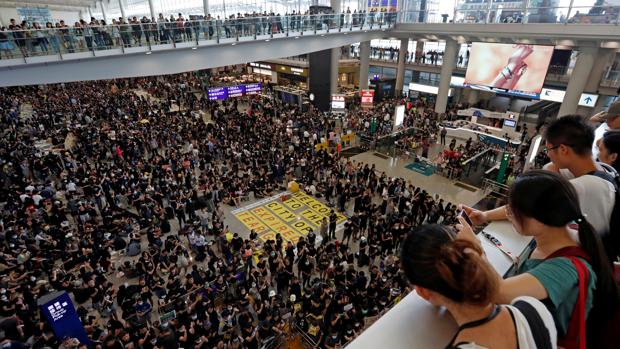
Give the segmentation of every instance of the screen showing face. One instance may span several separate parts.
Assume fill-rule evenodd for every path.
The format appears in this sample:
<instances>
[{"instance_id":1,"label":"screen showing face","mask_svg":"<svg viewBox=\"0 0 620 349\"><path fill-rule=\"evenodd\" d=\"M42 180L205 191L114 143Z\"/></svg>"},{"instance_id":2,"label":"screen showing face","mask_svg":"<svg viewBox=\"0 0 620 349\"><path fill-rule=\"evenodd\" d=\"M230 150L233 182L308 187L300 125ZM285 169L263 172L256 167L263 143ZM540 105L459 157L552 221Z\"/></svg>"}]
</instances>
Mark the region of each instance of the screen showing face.
<instances>
[{"instance_id":1,"label":"screen showing face","mask_svg":"<svg viewBox=\"0 0 620 349\"><path fill-rule=\"evenodd\" d=\"M490 43L472 43L471 51L465 78L465 86L474 87L484 87L509 91L518 91L527 94L539 94L544 83L547 71L554 47L537 45Z\"/></svg>"}]
</instances>

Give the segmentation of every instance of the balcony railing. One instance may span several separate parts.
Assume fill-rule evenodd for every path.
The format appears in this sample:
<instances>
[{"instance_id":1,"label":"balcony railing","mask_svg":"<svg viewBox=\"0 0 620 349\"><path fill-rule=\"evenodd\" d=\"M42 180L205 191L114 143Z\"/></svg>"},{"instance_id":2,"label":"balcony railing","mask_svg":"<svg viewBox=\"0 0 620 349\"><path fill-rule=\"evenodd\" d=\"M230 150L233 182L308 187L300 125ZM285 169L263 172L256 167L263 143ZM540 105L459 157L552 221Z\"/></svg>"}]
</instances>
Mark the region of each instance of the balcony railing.
<instances>
[{"instance_id":1,"label":"balcony railing","mask_svg":"<svg viewBox=\"0 0 620 349\"><path fill-rule=\"evenodd\" d=\"M421 11L407 11L399 13L398 19L399 23L464 23L487 24L495 23L512 24L541 23L570 24L599 24L616 25L620 24L620 6L580 6L558 7L530 7L514 8L502 7L502 3L489 1L480 4L474 9L465 7L463 3L451 13L441 13L435 10Z\"/></svg>"},{"instance_id":2,"label":"balcony railing","mask_svg":"<svg viewBox=\"0 0 620 349\"><path fill-rule=\"evenodd\" d=\"M240 18L221 20L204 20L177 22L136 23L96 26L50 28L35 30L0 31L0 59L16 59L26 63L28 57L59 55L61 60L65 55L89 51L94 57L98 51L116 49L122 53L131 52L149 51L153 45L167 45L172 48L181 47L195 47L223 43L234 43L239 41L258 40L291 36L313 35L334 32L347 32L367 30L383 30L392 28L396 20L396 13L379 16L372 14L361 14L353 16L342 14L296 15Z\"/></svg>"}]
</instances>

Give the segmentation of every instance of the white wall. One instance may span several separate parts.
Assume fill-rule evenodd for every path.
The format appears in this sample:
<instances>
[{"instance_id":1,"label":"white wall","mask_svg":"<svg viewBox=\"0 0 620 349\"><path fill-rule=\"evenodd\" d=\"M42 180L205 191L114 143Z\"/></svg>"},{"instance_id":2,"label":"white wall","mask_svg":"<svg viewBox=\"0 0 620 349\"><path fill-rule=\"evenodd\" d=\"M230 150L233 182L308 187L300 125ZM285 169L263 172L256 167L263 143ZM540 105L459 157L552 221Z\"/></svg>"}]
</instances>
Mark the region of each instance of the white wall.
<instances>
[{"instance_id":1,"label":"white wall","mask_svg":"<svg viewBox=\"0 0 620 349\"><path fill-rule=\"evenodd\" d=\"M65 20L66 23L71 26L76 22L79 21L79 10L55 10L50 10L52 17L55 22L62 20ZM11 18L15 19L18 23L21 22L20 16L19 16L15 7L0 7L0 21L3 26L8 26ZM43 25L45 23L40 23Z\"/></svg>"},{"instance_id":2,"label":"white wall","mask_svg":"<svg viewBox=\"0 0 620 349\"><path fill-rule=\"evenodd\" d=\"M10 22L10 19L13 18L17 21L19 21L19 16L17 13L16 8L14 8L0 7L0 21L2 24L2 26L8 26Z\"/></svg>"}]
</instances>

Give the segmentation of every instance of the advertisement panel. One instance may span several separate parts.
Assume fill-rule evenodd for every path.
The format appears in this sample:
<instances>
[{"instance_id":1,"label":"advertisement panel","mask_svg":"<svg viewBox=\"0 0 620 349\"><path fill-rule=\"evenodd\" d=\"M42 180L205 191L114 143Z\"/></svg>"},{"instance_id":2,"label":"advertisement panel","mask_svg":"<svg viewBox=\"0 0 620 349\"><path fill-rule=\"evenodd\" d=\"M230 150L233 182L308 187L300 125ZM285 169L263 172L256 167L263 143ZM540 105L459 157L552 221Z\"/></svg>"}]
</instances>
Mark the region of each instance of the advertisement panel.
<instances>
[{"instance_id":1,"label":"advertisement panel","mask_svg":"<svg viewBox=\"0 0 620 349\"><path fill-rule=\"evenodd\" d=\"M362 90L361 93L361 106L364 107L372 107L374 100L374 90Z\"/></svg>"},{"instance_id":2,"label":"advertisement panel","mask_svg":"<svg viewBox=\"0 0 620 349\"><path fill-rule=\"evenodd\" d=\"M554 46L492 43L484 43L478 42L472 44L471 54L466 73L464 86L501 93L508 93L528 97L538 98L542 88L553 52Z\"/></svg>"}]
</instances>

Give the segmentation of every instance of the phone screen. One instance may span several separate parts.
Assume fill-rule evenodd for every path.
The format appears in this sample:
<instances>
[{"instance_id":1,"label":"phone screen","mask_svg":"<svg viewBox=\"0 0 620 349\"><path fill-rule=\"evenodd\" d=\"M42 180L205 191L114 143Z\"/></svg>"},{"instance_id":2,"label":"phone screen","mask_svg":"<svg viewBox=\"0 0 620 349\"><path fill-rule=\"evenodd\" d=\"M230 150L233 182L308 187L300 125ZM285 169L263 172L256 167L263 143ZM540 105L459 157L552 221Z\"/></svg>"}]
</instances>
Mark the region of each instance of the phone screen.
<instances>
[{"instance_id":1,"label":"phone screen","mask_svg":"<svg viewBox=\"0 0 620 349\"><path fill-rule=\"evenodd\" d=\"M464 210L461 210L458 215L464 218L467 223L473 228L474 226L470 218Z\"/></svg>"}]
</instances>

